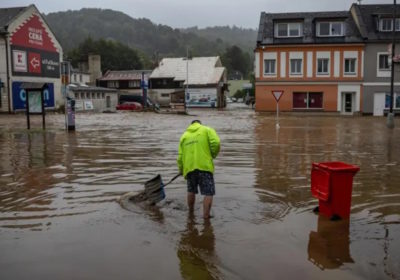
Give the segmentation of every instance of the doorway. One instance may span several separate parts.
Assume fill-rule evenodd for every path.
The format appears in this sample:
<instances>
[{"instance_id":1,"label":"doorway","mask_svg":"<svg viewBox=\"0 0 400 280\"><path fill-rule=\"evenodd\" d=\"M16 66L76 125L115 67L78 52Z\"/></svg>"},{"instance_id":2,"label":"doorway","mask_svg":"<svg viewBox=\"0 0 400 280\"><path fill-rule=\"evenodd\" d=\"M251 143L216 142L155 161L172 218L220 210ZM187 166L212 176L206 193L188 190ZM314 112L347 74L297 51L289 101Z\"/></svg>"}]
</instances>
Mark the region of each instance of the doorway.
<instances>
[{"instance_id":1,"label":"doorway","mask_svg":"<svg viewBox=\"0 0 400 280\"><path fill-rule=\"evenodd\" d=\"M354 99L355 93L351 92L343 92L342 95L342 114L353 114L354 110Z\"/></svg>"},{"instance_id":2,"label":"doorway","mask_svg":"<svg viewBox=\"0 0 400 280\"><path fill-rule=\"evenodd\" d=\"M111 106L111 97L110 96L106 96L106 108L110 108Z\"/></svg>"}]
</instances>

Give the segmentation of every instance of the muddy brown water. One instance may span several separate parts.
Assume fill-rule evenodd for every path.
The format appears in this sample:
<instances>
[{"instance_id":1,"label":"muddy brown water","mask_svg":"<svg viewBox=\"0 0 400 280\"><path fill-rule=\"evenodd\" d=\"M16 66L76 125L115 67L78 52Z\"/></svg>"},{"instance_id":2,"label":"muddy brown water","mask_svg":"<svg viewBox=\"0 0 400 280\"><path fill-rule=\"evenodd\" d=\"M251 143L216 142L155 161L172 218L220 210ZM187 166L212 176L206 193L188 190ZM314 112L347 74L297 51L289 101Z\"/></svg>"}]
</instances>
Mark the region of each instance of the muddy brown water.
<instances>
[{"instance_id":1,"label":"muddy brown water","mask_svg":"<svg viewBox=\"0 0 400 280\"><path fill-rule=\"evenodd\" d=\"M400 123L397 118L395 130L387 130L384 118L281 116L281 130L275 130L274 116L255 113L249 110L233 110L219 111L192 111L196 116L161 115L149 113L87 114L77 115L77 132L71 133L63 132L63 115L48 115L46 132L40 130L40 119L33 118L33 130L26 132L24 116L0 116L0 279L400 279ZM201 217L201 200L198 196L194 217L187 214L185 181L180 178L166 188L167 198L156 208L145 208L133 205L123 208L118 202L120 197L127 192L142 190L145 181L160 173L166 182L176 174L177 145L182 132L194 117L217 129L222 141L221 153L215 163L216 194L212 211L214 218L205 223ZM361 170L354 178L351 220L332 222L311 212L318 202L310 194L310 180L311 162L342 161L360 166Z\"/></svg>"}]
</instances>

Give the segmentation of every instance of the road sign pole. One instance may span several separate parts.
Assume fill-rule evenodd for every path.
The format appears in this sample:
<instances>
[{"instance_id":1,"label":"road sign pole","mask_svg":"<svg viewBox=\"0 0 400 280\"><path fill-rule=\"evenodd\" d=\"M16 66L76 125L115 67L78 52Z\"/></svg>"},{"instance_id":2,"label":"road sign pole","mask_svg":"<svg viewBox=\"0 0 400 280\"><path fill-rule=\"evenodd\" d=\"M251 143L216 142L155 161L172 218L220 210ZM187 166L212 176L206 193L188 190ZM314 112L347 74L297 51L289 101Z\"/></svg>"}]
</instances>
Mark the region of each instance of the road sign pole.
<instances>
[{"instance_id":1,"label":"road sign pole","mask_svg":"<svg viewBox=\"0 0 400 280\"><path fill-rule=\"evenodd\" d=\"M277 102L277 108L276 123L276 129L279 129L280 128L279 121L279 102Z\"/></svg>"},{"instance_id":2,"label":"road sign pole","mask_svg":"<svg viewBox=\"0 0 400 280\"><path fill-rule=\"evenodd\" d=\"M276 101L277 106L276 113L276 129L278 129L280 128L279 121L279 101L282 96L284 92L285 91L279 90L274 90L273 89L272 94Z\"/></svg>"}]
</instances>

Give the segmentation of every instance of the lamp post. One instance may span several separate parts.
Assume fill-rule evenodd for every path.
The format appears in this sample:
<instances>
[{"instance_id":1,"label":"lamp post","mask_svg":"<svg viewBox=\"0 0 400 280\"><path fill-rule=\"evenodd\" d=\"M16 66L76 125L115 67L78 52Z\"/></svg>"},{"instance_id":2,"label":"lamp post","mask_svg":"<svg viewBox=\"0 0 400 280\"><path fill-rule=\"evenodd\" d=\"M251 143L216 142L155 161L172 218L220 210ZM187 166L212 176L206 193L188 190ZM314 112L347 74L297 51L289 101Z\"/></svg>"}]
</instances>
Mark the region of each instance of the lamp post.
<instances>
[{"instance_id":1,"label":"lamp post","mask_svg":"<svg viewBox=\"0 0 400 280\"><path fill-rule=\"evenodd\" d=\"M393 129L394 127L394 115L393 111L394 95L394 72L395 64L394 66L395 47L396 17L396 0L394 0L393 8L392 27L392 38L391 55L390 53L391 59L391 71L390 92L390 107L389 112L387 116L387 127Z\"/></svg>"}]
</instances>

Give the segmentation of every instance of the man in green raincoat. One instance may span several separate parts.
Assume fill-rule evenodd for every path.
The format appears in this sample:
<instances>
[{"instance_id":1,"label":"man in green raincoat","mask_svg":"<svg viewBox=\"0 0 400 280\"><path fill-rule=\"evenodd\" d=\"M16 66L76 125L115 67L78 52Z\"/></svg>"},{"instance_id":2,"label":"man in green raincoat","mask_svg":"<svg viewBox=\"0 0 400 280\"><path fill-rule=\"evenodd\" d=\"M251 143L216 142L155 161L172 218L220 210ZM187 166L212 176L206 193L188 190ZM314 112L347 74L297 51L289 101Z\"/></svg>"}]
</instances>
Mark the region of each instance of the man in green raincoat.
<instances>
[{"instance_id":1,"label":"man in green raincoat","mask_svg":"<svg viewBox=\"0 0 400 280\"><path fill-rule=\"evenodd\" d=\"M188 194L187 195L187 201L190 212L193 212L195 200L195 196L198 192L198 186L199 186L201 194L205 196L203 202L203 217L206 219L210 218L210 212L215 191L215 185L213 176L214 170L214 166L213 161L217 156L220 150L220 140L215 130L209 127L202 125L199 120L194 120L180 138L179 151L177 160L178 168L187 181Z\"/></svg>"}]
</instances>

